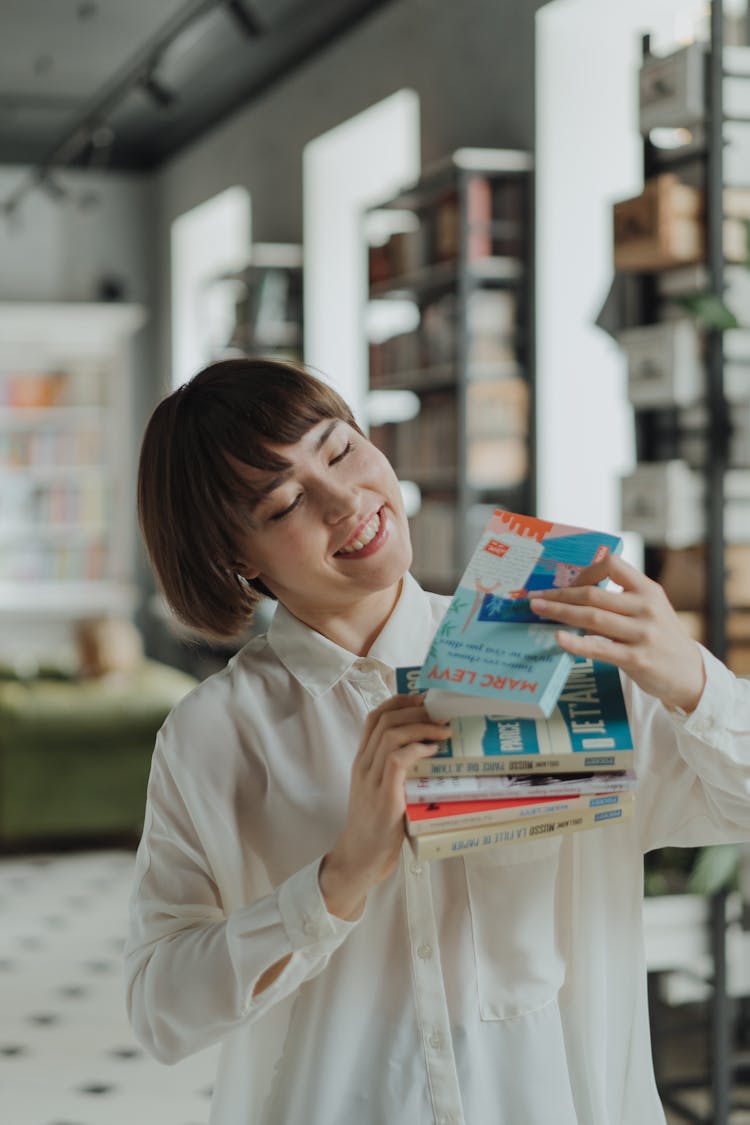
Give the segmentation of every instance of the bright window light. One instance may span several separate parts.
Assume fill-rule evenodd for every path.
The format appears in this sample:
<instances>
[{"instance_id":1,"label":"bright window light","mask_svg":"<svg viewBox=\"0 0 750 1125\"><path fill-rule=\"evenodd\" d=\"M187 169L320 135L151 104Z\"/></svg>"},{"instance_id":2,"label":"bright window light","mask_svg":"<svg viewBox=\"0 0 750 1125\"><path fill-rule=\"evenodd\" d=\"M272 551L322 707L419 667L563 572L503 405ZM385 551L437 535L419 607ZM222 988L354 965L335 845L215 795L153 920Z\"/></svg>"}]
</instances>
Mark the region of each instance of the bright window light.
<instances>
[{"instance_id":1,"label":"bright window light","mask_svg":"<svg viewBox=\"0 0 750 1125\"><path fill-rule=\"evenodd\" d=\"M222 334L232 318L234 293L231 287L211 284L223 274L242 268L249 261L251 241L251 206L249 192L243 187L235 186L225 190L176 219L171 228L172 387L180 386L216 356Z\"/></svg>"},{"instance_id":2,"label":"bright window light","mask_svg":"<svg viewBox=\"0 0 750 1125\"><path fill-rule=\"evenodd\" d=\"M554 0L536 12L537 193L537 386L538 512L542 517L616 531L620 520L619 478L633 469L635 450L632 410L627 400L625 361L620 347L594 324L612 282L612 203L642 191L643 150L638 128L638 76L641 35L652 34L652 48L660 54L676 48L677 26L686 8L685 0ZM643 558L639 536L626 536L626 555L638 566ZM704 4L691 1L688 7L697 16Z\"/></svg>"},{"instance_id":3,"label":"bright window light","mask_svg":"<svg viewBox=\"0 0 750 1125\"><path fill-rule=\"evenodd\" d=\"M364 311L367 300L367 263L364 209L385 200L420 176L419 96L405 88L309 143L303 153L304 214L305 362L334 384L353 409L360 422L366 427L367 349Z\"/></svg>"}]
</instances>

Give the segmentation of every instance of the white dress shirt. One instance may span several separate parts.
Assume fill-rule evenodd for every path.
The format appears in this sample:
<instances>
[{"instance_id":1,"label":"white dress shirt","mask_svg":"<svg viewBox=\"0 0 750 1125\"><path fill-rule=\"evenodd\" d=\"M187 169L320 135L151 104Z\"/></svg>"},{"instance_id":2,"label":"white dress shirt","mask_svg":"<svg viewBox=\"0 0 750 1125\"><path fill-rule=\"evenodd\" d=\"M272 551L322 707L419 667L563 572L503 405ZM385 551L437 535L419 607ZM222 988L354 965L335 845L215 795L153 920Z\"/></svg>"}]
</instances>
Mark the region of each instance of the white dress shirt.
<instances>
[{"instance_id":1,"label":"white dress shirt","mask_svg":"<svg viewBox=\"0 0 750 1125\"><path fill-rule=\"evenodd\" d=\"M370 892L362 918L350 924L328 914L318 886L317 866L344 826L351 766L366 713L394 692L394 667L421 663L447 603L407 579L395 610L367 657L359 658L315 633L279 605L266 636L254 639L175 708L159 735L153 759L144 832L137 858L126 959L129 1010L137 1038L158 1058L168 1063L222 1040L211 1125L600 1125L655 1125L664 1121L652 1071L642 930L642 852L666 845L693 845L750 838L750 688L706 652L707 685L696 712L681 719L625 680L625 691L637 749L637 815L630 823L427 864L417 863L405 843L397 871ZM253 999L253 985L270 965L292 954L278 980Z\"/></svg>"}]
</instances>

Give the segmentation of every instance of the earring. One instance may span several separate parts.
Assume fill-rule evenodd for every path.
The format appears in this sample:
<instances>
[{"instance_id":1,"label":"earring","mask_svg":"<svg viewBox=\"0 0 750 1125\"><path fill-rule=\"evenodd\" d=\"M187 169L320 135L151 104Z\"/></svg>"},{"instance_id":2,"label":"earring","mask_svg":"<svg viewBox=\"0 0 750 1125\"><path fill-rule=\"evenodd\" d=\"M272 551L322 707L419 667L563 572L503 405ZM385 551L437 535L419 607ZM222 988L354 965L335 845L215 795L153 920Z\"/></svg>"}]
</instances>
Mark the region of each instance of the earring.
<instances>
[{"instance_id":1,"label":"earring","mask_svg":"<svg viewBox=\"0 0 750 1125\"><path fill-rule=\"evenodd\" d=\"M242 587L246 588L252 588L251 584L247 578L240 574L236 572L235 576Z\"/></svg>"}]
</instances>

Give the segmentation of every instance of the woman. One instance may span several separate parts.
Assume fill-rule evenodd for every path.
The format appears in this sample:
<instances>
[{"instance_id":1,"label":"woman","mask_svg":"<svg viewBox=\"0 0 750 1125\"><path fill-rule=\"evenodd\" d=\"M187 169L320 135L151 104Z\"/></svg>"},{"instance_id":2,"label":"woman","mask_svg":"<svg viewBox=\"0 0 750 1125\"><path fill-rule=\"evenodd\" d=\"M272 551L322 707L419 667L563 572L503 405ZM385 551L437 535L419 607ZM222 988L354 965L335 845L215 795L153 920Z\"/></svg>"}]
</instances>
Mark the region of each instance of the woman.
<instances>
[{"instance_id":1,"label":"woman","mask_svg":"<svg viewBox=\"0 0 750 1125\"><path fill-rule=\"evenodd\" d=\"M407 571L411 560L408 528L395 475L334 391L291 364L233 359L208 368L158 405L146 431L140 463L139 504L144 537L161 587L178 617L211 634L230 637L247 624L261 595L278 600L270 627L178 705L159 734L153 760L144 832L137 859L127 956L129 1012L138 1037L155 1056L169 1063L220 1039L223 1044L212 1109L212 1125L432 1125L436 1122L485 1125L647 1125L664 1121L652 1074L641 924L642 854L650 848L744 839L750 836L750 702L747 686L687 637L660 587L614 556L583 575L589 583L609 575L623 591L585 585L545 592L532 603L541 614L587 631L558 638L569 651L610 661L621 668L638 761L637 818L631 823L424 866L415 862L403 838L404 776L412 762L435 751L447 728L431 720L420 700L394 695L394 667L421 663L448 601L423 592Z\"/></svg>"}]
</instances>

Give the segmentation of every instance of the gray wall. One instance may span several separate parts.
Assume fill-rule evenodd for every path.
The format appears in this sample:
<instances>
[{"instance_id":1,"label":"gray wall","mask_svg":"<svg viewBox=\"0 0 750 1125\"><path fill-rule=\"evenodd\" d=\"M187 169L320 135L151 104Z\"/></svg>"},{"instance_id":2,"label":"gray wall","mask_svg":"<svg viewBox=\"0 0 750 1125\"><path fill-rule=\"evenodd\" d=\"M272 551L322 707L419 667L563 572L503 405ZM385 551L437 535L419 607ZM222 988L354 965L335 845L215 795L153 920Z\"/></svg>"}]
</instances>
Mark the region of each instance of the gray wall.
<instances>
[{"instance_id":1,"label":"gray wall","mask_svg":"<svg viewBox=\"0 0 750 1125\"><path fill-rule=\"evenodd\" d=\"M121 280L127 301L150 302L157 263L153 255L154 184L144 176L95 172L65 171L55 176L66 195L58 200L38 188L26 193L14 215L0 219L0 300L26 300L55 301L96 300L99 283L106 276ZM0 204L9 198L18 186L28 183L28 168L0 166Z\"/></svg>"}]
</instances>

